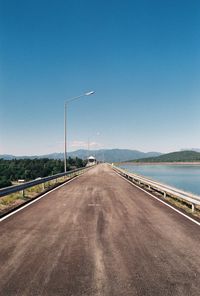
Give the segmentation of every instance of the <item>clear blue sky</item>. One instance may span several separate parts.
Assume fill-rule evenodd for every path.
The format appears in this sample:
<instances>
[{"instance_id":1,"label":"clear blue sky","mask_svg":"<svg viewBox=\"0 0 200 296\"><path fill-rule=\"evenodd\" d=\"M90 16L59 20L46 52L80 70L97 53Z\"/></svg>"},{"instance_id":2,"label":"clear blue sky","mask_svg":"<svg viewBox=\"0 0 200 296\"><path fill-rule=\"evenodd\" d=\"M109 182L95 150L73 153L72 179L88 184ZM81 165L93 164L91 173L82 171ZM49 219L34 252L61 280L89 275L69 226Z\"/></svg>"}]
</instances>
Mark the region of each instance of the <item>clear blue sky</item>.
<instances>
[{"instance_id":1,"label":"clear blue sky","mask_svg":"<svg viewBox=\"0 0 200 296\"><path fill-rule=\"evenodd\" d=\"M73 150L84 147L89 137L93 147L138 149L144 151L158 151L165 152L193 147L200 148L200 0L145 0L131 1L59 0L55 1L45 0L0 0L0 141L0 152L18 155L41 154L63 151L63 106L64 100L94 89L97 94L72 103L68 111L68 149Z\"/></svg>"}]
</instances>

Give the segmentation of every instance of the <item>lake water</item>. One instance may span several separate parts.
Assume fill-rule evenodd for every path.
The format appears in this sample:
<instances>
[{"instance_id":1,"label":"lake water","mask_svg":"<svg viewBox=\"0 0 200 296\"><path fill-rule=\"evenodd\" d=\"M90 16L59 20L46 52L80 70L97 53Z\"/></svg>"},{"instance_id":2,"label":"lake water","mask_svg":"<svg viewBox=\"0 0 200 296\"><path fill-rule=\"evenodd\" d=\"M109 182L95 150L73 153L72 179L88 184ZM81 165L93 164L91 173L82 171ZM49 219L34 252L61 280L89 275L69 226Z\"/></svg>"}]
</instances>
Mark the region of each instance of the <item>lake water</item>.
<instances>
[{"instance_id":1,"label":"lake water","mask_svg":"<svg viewBox=\"0 0 200 296\"><path fill-rule=\"evenodd\" d=\"M128 164L124 164L119 166L125 169L130 172L145 176L150 178L172 186L181 189L185 191L194 193L195 194L200 195L200 165L138 165Z\"/></svg>"}]
</instances>

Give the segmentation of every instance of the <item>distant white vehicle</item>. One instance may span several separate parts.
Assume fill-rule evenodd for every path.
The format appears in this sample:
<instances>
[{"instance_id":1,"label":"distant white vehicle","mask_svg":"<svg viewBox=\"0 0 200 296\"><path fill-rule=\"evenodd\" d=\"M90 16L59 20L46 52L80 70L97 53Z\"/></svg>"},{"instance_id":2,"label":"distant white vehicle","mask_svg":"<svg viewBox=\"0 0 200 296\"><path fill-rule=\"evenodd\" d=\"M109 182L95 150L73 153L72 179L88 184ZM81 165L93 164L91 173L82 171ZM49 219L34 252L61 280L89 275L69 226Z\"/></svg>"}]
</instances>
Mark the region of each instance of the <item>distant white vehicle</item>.
<instances>
[{"instance_id":1,"label":"distant white vehicle","mask_svg":"<svg viewBox=\"0 0 200 296\"><path fill-rule=\"evenodd\" d=\"M20 183L24 183L26 181L24 179L20 179L16 182Z\"/></svg>"},{"instance_id":2,"label":"distant white vehicle","mask_svg":"<svg viewBox=\"0 0 200 296\"><path fill-rule=\"evenodd\" d=\"M97 161L95 157L91 156L89 157L88 157L86 166L89 167L87 166L91 166L97 164Z\"/></svg>"},{"instance_id":3,"label":"distant white vehicle","mask_svg":"<svg viewBox=\"0 0 200 296\"><path fill-rule=\"evenodd\" d=\"M43 178L40 177L38 177L34 180L39 180Z\"/></svg>"}]
</instances>

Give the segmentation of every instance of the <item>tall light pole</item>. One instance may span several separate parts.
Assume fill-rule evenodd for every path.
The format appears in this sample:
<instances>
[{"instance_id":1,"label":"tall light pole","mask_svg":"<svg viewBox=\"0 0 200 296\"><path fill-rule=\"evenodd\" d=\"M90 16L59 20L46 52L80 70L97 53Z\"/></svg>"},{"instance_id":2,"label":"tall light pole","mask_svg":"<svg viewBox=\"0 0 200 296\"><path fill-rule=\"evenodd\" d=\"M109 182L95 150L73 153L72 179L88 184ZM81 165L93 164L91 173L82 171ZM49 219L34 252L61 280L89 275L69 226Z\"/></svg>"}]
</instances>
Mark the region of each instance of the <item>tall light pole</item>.
<instances>
[{"instance_id":1,"label":"tall light pole","mask_svg":"<svg viewBox=\"0 0 200 296\"><path fill-rule=\"evenodd\" d=\"M95 93L94 91L89 91L91 92L87 92L79 96L75 97L72 98L67 100L66 102L65 100L64 107L64 172L68 171L67 170L67 107L68 103L69 103L82 97L91 95Z\"/></svg>"}]
</instances>

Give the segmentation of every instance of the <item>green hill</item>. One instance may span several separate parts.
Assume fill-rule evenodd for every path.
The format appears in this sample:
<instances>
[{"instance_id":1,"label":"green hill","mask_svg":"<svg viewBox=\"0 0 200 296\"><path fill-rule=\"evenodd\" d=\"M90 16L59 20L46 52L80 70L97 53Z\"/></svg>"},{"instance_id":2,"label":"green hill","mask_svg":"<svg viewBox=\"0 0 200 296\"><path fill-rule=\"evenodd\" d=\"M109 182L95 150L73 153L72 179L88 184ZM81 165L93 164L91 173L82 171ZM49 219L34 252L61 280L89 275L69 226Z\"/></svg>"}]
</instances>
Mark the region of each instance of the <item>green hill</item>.
<instances>
[{"instance_id":1,"label":"green hill","mask_svg":"<svg viewBox=\"0 0 200 296\"><path fill-rule=\"evenodd\" d=\"M191 151L176 151L178 152L174 152L161 155L156 157L152 157L144 158L136 160L131 160L134 162L172 162L196 162L200 161L200 154L199 152Z\"/></svg>"}]
</instances>

